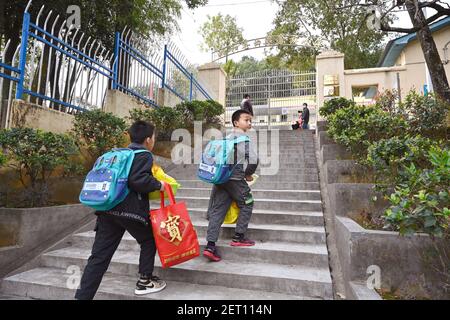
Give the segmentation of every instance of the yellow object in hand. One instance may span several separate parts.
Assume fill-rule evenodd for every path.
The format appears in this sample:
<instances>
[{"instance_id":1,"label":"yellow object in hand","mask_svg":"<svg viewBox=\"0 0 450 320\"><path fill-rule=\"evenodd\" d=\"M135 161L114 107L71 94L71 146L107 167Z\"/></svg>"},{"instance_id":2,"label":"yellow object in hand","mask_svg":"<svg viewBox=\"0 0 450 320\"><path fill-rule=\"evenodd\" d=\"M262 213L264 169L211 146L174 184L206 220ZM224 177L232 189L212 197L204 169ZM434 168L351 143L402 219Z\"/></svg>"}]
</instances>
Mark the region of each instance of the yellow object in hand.
<instances>
[{"instance_id":1,"label":"yellow object in hand","mask_svg":"<svg viewBox=\"0 0 450 320\"><path fill-rule=\"evenodd\" d=\"M159 166L155 164L154 164L152 168L152 173L155 178L156 179L161 182L165 182L171 186L174 194L175 196L177 191L181 186L174 178L166 174L163 169ZM149 199L152 200L159 200L160 198L160 191L155 191L150 193L149 194ZM165 191L164 196L165 198L169 198Z\"/></svg>"}]
</instances>

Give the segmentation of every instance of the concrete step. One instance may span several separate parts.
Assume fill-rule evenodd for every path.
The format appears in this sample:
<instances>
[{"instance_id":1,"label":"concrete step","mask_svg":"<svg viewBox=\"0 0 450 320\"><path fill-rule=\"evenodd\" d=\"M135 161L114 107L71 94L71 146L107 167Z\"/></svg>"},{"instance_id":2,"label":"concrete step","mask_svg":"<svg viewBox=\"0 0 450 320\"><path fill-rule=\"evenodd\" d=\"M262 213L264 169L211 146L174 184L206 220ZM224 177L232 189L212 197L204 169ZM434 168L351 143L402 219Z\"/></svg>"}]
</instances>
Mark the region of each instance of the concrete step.
<instances>
[{"instance_id":1,"label":"concrete step","mask_svg":"<svg viewBox=\"0 0 450 320\"><path fill-rule=\"evenodd\" d=\"M269 242L277 242L275 241L298 243L321 245L326 244L326 236L324 227L320 226L295 226L272 224L260 224L250 223L246 236L256 241ZM206 238L208 226L208 222L205 218L200 220L193 220L192 222L195 227L199 238ZM219 235L219 239L231 240L235 233L235 225L223 225Z\"/></svg>"},{"instance_id":2,"label":"concrete step","mask_svg":"<svg viewBox=\"0 0 450 320\"><path fill-rule=\"evenodd\" d=\"M95 298L97 300L247 300L251 299L262 300L309 300L313 298L290 295L264 291L256 291L211 285L202 285L176 281L166 281L167 285L166 289L160 292L143 296L138 296L134 295L134 290L137 278L134 276L106 273L103 279ZM73 300L75 295L75 289L68 289L67 282L71 275L66 272L66 269L46 267L33 269L11 277L4 280L1 286L1 290L7 292L12 293L20 297L29 297L30 299L51 300Z\"/></svg>"},{"instance_id":3,"label":"concrete step","mask_svg":"<svg viewBox=\"0 0 450 320\"><path fill-rule=\"evenodd\" d=\"M253 189L252 193L255 199L263 198L264 199L270 199L299 200L321 200L321 196L320 191L302 190L273 190L257 189ZM211 191L212 187L208 188L193 188L183 187L178 190L177 196L181 197L184 196L196 197L205 196L210 196Z\"/></svg>"},{"instance_id":4,"label":"concrete step","mask_svg":"<svg viewBox=\"0 0 450 320\"><path fill-rule=\"evenodd\" d=\"M318 174L303 174L299 175L283 174L277 174L275 175L266 175L260 176L255 186L258 184L276 181L285 182L318 182L319 180ZM183 174L170 175L176 179L178 178L184 180L192 180L197 179L197 172L187 172Z\"/></svg>"},{"instance_id":5,"label":"concrete step","mask_svg":"<svg viewBox=\"0 0 450 320\"><path fill-rule=\"evenodd\" d=\"M258 181L253 187L255 189L263 189L286 190L320 190L320 186L318 182L277 182L277 181L262 183ZM203 188L211 188L212 184L206 183L197 179L181 179L177 181L184 187Z\"/></svg>"},{"instance_id":6,"label":"concrete step","mask_svg":"<svg viewBox=\"0 0 450 320\"><path fill-rule=\"evenodd\" d=\"M264 199L260 198L255 200L254 209L270 210L293 211L322 211L322 204L320 200L280 200L274 201L274 199ZM210 197L195 197L179 196L177 195L176 199L178 203L179 202L185 202L189 208L209 208L209 203ZM158 208L160 205L159 201L154 201L150 204L152 208Z\"/></svg>"},{"instance_id":7,"label":"concrete step","mask_svg":"<svg viewBox=\"0 0 450 320\"><path fill-rule=\"evenodd\" d=\"M325 269L328 267L328 253L326 245L302 244L297 244L286 242L257 242L256 247L246 248L231 247L228 241L220 240L216 245L223 259L233 261L244 261L258 263L263 263L277 261L278 264L287 265L297 265L322 268ZM91 248L93 244L95 236L95 231L74 235L71 241L73 247L84 248ZM140 252L140 247L134 238L126 232L118 249L124 251L131 251ZM206 239L199 239L202 252L207 243Z\"/></svg>"},{"instance_id":8,"label":"concrete step","mask_svg":"<svg viewBox=\"0 0 450 320\"><path fill-rule=\"evenodd\" d=\"M298 226L302 225L307 226L324 226L323 212L308 212L279 211L271 210L253 210L251 222L255 224L266 224L289 225ZM191 218L197 220L206 219L207 213L207 208L190 208L189 211Z\"/></svg>"},{"instance_id":9,"label":"concrete step","mask_svg":"<svg viewBox=\"0 0 450 320\"><path fill-rule=\"evenodd\" d=\"M230 261L224 260L219 263L212 263L201 257L192 260L168 269L162 269L159 260L155 260L155 275L169 281L178 281L201 285L214 285L232 288L249 290L268 291L292 295L332 299L332 285L329 269L323 269L299 266L293 266L265 263L254 263ZM84 269L90 254L91 250L71 247L47 253L42 256L43 267L66 269L70 266L74 265ZM108 270L110 273L131 276L138 274L139 252L130 251L116 251Z\"/></svg>"}]
</instances>

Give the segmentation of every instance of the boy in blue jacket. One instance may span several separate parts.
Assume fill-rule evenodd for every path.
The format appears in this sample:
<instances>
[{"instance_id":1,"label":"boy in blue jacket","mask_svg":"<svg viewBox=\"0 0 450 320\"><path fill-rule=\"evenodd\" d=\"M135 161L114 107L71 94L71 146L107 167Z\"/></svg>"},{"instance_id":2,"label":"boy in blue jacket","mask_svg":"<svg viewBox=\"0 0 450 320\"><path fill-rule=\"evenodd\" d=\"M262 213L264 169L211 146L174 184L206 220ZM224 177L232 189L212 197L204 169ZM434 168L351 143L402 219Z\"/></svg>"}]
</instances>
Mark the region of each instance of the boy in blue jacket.
<instances>
[{"instance_id":1,"label":"boy in blue jacket","mask_svg":"<svg viewBox=\"0 0 450 320\"><path fill-rule=\"evenodd\" d=\"M165 189L163 185L152 176L153 157L150 151L136 154L129 174L128 183L130 191L124 201L108 212L97 212L96 235L91 254L81 280L80 287L75 296L79 300L93 300L104 275L107 270L112 258L120 243L125 232L128 231L137 241L141 247L139 266L140 277L136 284L135 295L142 295L161 291L166 287L166 283L153 275L156 247L149 216L149 192ZM155 128L152 124L142 121L136 121L128 131L132 142L128 148L135 150L145 150L152 151L155 143Z\"/></svg>"}]
</instances>

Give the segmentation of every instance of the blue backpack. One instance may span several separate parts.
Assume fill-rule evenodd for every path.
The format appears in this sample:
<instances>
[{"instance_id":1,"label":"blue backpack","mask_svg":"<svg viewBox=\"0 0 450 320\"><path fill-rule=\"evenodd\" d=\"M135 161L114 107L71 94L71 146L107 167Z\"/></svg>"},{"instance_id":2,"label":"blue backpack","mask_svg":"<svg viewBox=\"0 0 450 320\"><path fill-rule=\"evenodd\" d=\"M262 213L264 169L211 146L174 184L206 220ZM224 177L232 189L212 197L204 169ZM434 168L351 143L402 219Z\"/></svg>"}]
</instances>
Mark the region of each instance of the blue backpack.
<instances>
[{"instance_id":1,"label":"blue backpack","mask_svg":"<svg viewBox=\"0 0 450 320\"><path fill-rule=\"evenodd\" d=\"M150 152L146 150L114 149L98 158L92 169L87 176L80 194L79 199L82 204L90 207L98 211L107 211L113 208L123 201L129 193L128 182L128 178L135 155L139 153Z\"/></svg>"},{"instance_id":2,"label":"blue backpack","mask_svg":"<svg viewBox=\"0 0 450 320\"><path fill-rule=\"evenodd\" d=\"M233 172L235 165L232 161L231 157L234 153L234 146L243 142L248 142L249 138L246 136L242 136L235 139L212 140L207 146L202 156L201 162L199 166L198 175L199 179L205 182L215 184L222 184L227 182L230 178Z\"/></svg>"}]
</instances>

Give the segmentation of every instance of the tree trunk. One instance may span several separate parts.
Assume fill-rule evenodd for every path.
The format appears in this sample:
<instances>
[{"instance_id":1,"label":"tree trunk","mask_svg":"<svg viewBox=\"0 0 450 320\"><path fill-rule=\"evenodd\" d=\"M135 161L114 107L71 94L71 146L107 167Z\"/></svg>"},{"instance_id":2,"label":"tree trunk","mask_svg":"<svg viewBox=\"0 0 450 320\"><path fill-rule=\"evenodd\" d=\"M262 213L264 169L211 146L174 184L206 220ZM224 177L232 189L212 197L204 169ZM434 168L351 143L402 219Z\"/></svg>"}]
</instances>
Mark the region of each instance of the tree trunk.
<instances>
[{"instance_id":1,"label":"tree trunk","mask_svg":"<svg viewBox=\"0 0 450 320\"><path fill-rule=\"evenodd\" d=\"M425 15L421 9L417 11L413 0L406 1L406 6L410 17L414 27L420 29L417 33L417 37L421 46L430 74L434 90L439 98L440 98L450 105L450 90L448 81L443 64L430 29L426 21Z\"/></svg>"}]
</instances>

